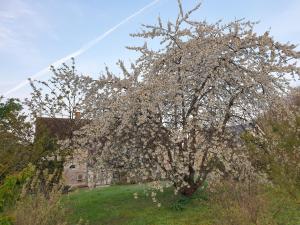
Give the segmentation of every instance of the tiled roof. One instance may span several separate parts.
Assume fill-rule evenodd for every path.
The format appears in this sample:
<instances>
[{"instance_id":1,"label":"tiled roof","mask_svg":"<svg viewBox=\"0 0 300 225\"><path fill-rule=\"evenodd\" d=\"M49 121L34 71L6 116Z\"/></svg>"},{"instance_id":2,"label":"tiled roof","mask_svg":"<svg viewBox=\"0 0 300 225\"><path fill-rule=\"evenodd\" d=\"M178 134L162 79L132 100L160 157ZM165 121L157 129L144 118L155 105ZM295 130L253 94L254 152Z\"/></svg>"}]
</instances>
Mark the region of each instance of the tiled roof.
<instances>
[{"instance_id":1,"label":"tiled roof","mask_svg":"<svg viewBox=\"0 0 300 225\"><path fill-rule=\"evenodd\" d=\"M45 133L46 133L51 137L61 140L71 137L73 132L76 130L78 130L89 122L88 120L82 119L78 119L58 118L40 117L36 117L36 127L35 138L39 137Z\"/></svg>"}]
</instances>

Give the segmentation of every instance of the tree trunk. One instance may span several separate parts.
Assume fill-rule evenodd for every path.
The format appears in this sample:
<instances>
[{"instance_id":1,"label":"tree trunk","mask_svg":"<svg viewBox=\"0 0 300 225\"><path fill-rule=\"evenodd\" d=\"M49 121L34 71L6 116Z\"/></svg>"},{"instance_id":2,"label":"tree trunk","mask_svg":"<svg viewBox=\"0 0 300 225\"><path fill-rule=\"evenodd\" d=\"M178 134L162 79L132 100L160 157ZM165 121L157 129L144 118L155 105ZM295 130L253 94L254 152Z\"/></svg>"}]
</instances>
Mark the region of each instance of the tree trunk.
<instances>
[{"instance_id":1,"label":"tree trunk","mask_svg":"<svg viewBox=\"0 0 300 225\"><path fill-rule=\"evenodd\" d=\"M192 184L192 185L184 187L180 189L180 193L184 196L189 197L193 195L197 190L199 187L200 186L196 184Z\"/></svg>"}]
</instances>

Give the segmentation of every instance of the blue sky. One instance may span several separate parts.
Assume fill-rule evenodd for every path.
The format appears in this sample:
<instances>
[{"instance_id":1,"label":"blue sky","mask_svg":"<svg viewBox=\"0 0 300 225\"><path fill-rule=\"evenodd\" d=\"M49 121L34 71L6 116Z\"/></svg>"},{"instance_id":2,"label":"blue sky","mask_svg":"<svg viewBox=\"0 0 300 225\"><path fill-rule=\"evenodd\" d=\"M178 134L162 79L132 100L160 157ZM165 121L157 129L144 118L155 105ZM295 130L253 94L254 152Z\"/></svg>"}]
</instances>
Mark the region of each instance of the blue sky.
<instances>
[{"instance_id":1,"label":"blue sky","mask_svg":"<svg viewBox=\"0 0 300 225\"><path fill-rule=\"evenodd\" d=\"M79 49L84 45L97 37L153 1L149 0L64 0L0 0L0 95L12 89L34 74L58 60ZM257 27L257 33L271 28L271 34L278 40L285 42L290 41L296 44L300 43L300 0L203 0L201 9L194 14L194 18L213 22L221 19L228 21L238 18L243 18L261 22ZM86 52L76 58L78 71L96 78L106 65L114 70L116 61L122 59L127 62L134 61L136 55L124 47L141 44L140 40L129 37L129 33L139 31L141 24L154 24L159 14L164 21L175 18L177 14L177 0L159 0L157 3L121 26ZM29 95L30 88L26 86L11 93L9 97L17 97L22 98ZM189 9L199 1L193 0L182 0L185 9ZM46 73L39 78L47 79L51 73Z\"/></svg>"}]
</instances>

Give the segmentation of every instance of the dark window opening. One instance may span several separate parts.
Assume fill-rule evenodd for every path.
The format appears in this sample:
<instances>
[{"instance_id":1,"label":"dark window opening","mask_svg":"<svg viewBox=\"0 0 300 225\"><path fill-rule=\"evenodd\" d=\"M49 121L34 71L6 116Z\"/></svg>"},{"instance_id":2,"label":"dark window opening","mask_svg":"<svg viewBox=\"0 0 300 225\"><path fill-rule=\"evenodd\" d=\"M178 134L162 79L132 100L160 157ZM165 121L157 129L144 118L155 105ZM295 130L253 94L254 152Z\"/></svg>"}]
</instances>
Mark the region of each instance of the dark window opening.
<instances>
[{"instance_id":1,"label":"dark window opening","mask_svg":"<svg viewBox=\"0 0 300 225\"><path fill-rule=\"evenodd\" d=\"M81 174L77 176L77 181L81 182L82 180L83 182L83 176Z\"/></svg>"}]
</instances>

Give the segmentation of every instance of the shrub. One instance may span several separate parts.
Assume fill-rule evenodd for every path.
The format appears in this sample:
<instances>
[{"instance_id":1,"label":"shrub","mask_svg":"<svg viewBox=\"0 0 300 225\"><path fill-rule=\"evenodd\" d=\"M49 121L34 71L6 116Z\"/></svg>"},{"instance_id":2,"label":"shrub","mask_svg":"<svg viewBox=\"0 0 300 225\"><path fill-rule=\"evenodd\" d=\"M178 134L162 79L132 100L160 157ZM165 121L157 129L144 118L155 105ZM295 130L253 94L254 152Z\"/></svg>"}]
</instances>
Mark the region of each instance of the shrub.
<instances>
[{"instance_id":1,"label":"shrub","mask_svg":"<svg viewBox=\"0 0 300 225\"><path fill-rule=\"evenodd\" d=\"M0 187L0 212L4 212L5 209L14 206L21 193L22 188L25 183L26 183L27 179L31 177L32 176L34 171L34 166L30 165L24 169L20 172L16 174L12 175L6 177L3 183Z\"/></svg>"},{"instance_id":2,"label":"shrub","mask_svg":"<svg viewBox=\"0 0 300 225\"><path fill-rule=\"evenodd\" d=\"M196 200L201 201L208 201L208 184L206 181L203 186L195 192L196 193L192 196L186 197L188 196L181 195L179 199L175 199L177 200L172 204L172 207L174 210L181 211L187 208L187 207L192 201L196 199Z\"/></svg>"},{"instance_id":3,"label":"shrub","mask_svg":"<svg viewBox=\"0 0 300 225\"><path fill-rule=\"evenodd\" d=\"M243 140L245 141L249 154L249 158L254 168L259 172L265 173L270 181L275 185L288 192L290 196L300 201L300 195L298 194L300 190L300 113L300 107L286 105L286 108L277 108L269 111L257 120L261 130L264 134L263 138L246 132L243 136Z\"/></svg>"},{"instance_id":4,"label":"shrub","mask_svg":"<svg viewBox=\"0 0 300 225\"><path fill-rule=\"evenodd\" d=\"M264 193L259 185L254 183L239 183L231 181L224 182L218 187L214 190L217 190L212 196L214 202L218 207L216 218L216 224L221 225L241 225L264 224L270 224L268 225L276 224L272 217L274 216L270 212L269 207L269 203L266 197L261 193Z\"/></svg>"},{"instance_id":5,"label":"shrub","mask_svg":"<svg viewBox=\"0 0 300 225\"><path fill-rule=\"evenodd\" d=\"M10 217L6 216L0 215L0 225L13 225L12 220Z\"/></svg>"},{"instance_id":6,"label":"shrub","mask_svg":"<svg viewBox=\"0 0 300 225\"><path fill-rule=\"evenodd\" d=\"M16 209L14 213L14 225L68 225L66 218L66 214L68 213L64 207L61 201L61 191L54 191L47 197L42 193L27 196L20 200L17 204ZM87 225L83 221L79 221L77 225Z\"/></svg>"}]
</instances>

